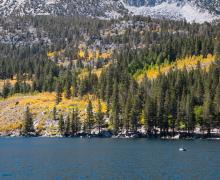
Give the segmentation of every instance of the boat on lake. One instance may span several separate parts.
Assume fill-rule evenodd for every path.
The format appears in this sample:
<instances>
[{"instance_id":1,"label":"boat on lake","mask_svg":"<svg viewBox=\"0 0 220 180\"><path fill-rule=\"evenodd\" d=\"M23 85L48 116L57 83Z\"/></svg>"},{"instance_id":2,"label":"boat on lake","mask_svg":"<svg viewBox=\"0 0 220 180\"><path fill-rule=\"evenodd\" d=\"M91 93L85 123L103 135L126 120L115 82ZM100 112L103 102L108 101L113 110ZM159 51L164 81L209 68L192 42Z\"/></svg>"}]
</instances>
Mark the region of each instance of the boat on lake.
<instances>
[{"instance_id":1,"label":"boat on lake","mask_svg":"<svg viewBox=\"0 0 220 180\"><path fill-rule=\"evenodd\" d=\"M179 151L187 151L187 149L183 147L183 144L179 149Z\"/></svg>"}]
</instances>

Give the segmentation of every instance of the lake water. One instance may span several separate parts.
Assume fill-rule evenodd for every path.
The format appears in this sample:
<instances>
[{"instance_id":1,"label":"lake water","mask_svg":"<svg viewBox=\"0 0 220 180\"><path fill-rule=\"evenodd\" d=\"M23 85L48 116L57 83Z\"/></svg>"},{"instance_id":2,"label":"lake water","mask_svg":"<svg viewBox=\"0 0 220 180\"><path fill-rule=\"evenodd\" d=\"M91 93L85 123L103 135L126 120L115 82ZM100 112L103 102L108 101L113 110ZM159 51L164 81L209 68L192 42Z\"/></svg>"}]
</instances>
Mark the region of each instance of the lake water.
<instances>
[{"instance_id":1,"label":"lake water","mask_svg":"<svg viewBox=\"0 0 220 180\"><path fill-rule=\"evenodd\" d=\"M197 140L191 141L170 141L160 140L138 139L102 139L56 138L0 138L0 180L55 180L78 180L91 179L97 180L101 179L106 180L137 180L141 179L152 180L220 180L220 141ZM185 152L179 152L178 149L182 144L189 150Z\"/></svg>"}]
</instances>

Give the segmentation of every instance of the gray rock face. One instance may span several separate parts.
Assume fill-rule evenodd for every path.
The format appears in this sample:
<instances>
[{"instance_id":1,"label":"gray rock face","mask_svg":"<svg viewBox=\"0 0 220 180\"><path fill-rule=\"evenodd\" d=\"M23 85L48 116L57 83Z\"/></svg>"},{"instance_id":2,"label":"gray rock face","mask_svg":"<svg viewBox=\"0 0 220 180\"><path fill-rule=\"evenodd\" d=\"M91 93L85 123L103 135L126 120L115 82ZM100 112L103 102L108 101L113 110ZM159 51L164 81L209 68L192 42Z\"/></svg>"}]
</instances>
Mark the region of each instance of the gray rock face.
<instances>
[{"instance_id":1,"label":"gray rock face","mask_svg":"<svg viewBox=\"0 0 220 180\"><path fill-rule=\"evenodd\" d=\"M122 14L126 13L126 11L123 6L119 1L111 0L0 0L0 15L4 16L13 15L49 15L47 14L54 15L84 15L96 17L108 17L107 13L117 13Z\"/></svg>"},{"instance_id":2,"label":"gray rock face","mask_svg":"<svg viewBox=\"0 0 220 180\"><path fill-rule=\"evenodd\" d=\"M66 16L79 15L102 18L108 19L115 18L129 14L138 15L167 18L176 19L185 19L188 21L192 21L194 20L198 22L211 21L220 17L220 0L0 0L0 16L19 15L62 15ZM195 19L191 18L191 16L195 16Z\"/></svg>"}]
</instances>

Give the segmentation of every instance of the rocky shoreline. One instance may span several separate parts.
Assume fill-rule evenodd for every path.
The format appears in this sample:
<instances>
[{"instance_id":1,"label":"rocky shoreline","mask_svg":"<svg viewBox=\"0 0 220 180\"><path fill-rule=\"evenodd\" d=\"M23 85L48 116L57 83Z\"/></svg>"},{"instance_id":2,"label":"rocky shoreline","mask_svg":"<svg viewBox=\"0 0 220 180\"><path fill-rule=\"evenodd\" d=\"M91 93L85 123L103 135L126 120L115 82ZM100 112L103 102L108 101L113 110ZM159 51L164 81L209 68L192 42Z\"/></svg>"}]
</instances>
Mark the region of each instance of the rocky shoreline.
<instances>
[{"instance_id":1,"label":"rocky shoreline","mask_svg":"<svg viewBox=\"0 0 220 180\"><path fill-rule=\"evenodd\" d=\"M201 139L220 140L220 135L219 133L215 133L207 134L201 132L197 133L176 132L173 134L162 135L158 134L140 133L141 132L133 133L124 134L126 133L113 134L111 131L101 131L100 133L94 134L90 134L82 132L74 135L70 135L52 134L54 135L48 134L44 134L30 133L27 135L25 135L25 136L20 133L20 131L15 131L13 132L3 132L5 133L0 132L0 137L38 137L57 138L104 138L123 139L128 139L147 138L154 138L166 140L173 140L184 139L186 140Z\"/></svg>"}]
</instances>

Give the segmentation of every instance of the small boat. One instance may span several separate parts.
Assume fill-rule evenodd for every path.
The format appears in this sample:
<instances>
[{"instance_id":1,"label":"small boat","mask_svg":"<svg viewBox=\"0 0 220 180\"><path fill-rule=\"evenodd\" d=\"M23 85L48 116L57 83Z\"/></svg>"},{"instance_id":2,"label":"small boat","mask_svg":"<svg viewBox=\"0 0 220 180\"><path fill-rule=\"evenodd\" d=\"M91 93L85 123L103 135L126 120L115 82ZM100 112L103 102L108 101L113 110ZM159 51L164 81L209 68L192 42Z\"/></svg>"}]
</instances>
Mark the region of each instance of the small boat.
<instances>
[{"instance_id":1,"label":"small boat","mask_svg":"<svg viewBox=\"0 0 220 180\"><path fill-rule=\"evenodd\" d=\"M186 151L186 149L182 147L178 149L180 150L178 151Z\"/></svg>"},{"instance_id":2,"label":"small boat","mask_svg":"<svg viewBox=\"0 0 220 180\"><path fill-rule=\"evenodd\" d=\"M179 149L179 151L186 151L186 148L183 147L183 144Z\"/></svg>"}]
</instances>

